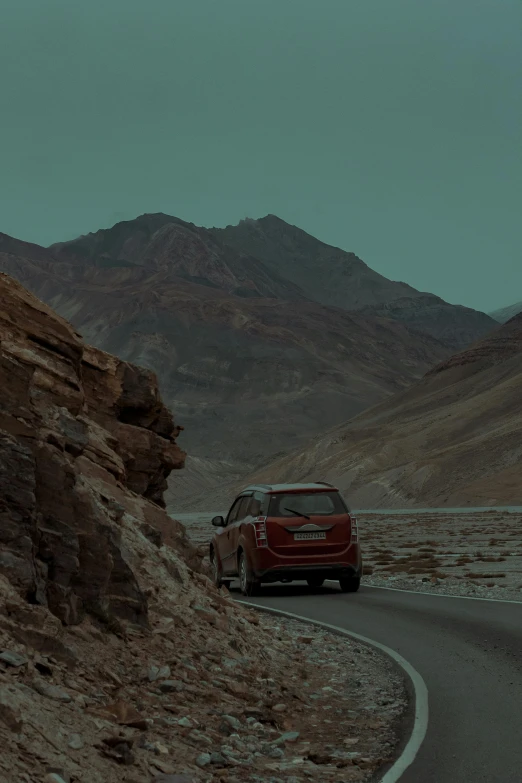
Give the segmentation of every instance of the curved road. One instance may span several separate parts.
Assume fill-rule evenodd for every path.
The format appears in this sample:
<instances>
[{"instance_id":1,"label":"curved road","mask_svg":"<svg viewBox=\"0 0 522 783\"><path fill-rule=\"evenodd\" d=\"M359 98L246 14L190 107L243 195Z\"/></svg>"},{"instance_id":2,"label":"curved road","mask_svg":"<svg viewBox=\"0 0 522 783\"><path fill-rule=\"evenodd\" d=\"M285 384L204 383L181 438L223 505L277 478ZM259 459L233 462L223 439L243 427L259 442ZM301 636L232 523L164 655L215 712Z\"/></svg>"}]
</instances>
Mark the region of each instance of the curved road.
<instances>
[{"instance_id":1,"label":"curved road","mask_svg":"<svg viewBox=\"0 0 522 783\"><path fill-rule=\"evenodd\" d=\"M522 783L522 603L466 599L361 586L359 594L342 595L333 585L314 595L304 586L290 585L263 586L263 596L248 600L256 604L289 612L356 632L391 648L404 657L424 679L429 693L429 717L427 733L415 759L400 778L400 783Z\"/></svg>"}]
</instances>

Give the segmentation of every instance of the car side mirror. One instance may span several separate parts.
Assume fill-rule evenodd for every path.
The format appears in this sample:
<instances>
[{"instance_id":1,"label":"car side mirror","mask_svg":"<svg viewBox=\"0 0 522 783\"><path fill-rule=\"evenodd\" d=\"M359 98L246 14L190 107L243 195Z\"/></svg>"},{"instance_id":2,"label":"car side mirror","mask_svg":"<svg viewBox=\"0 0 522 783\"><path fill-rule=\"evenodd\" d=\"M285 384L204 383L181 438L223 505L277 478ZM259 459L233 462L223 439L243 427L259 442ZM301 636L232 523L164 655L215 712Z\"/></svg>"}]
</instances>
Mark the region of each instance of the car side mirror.
<instances>
[{"instance_id":1,"label":"car side mirror","mask_svg":"<svg viewBox=\"0 0 522 783\"><path fill-rule=\"evenodd\" d=\"M224 527L225 525L225 521L223 517L221 516L217 516L212 519L211 524L216 527Z\"/></svg>"}]
</instances>

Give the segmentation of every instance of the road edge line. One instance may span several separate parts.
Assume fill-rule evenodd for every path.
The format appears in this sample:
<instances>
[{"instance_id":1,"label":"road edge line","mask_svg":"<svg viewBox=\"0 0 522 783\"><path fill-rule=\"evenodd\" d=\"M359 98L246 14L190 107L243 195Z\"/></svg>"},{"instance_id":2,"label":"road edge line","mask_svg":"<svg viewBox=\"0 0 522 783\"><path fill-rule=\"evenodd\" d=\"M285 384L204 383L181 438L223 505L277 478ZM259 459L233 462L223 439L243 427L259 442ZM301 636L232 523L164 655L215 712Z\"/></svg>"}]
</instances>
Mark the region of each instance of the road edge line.
<instances>
[{"instance_id":1,"label":"road edge line","mask_svg":"<svg viewBox=\"0 0 522 783\"><path fill-rule=\"evenodd\" d=\"M285 616L306 623L318 626L333 631L337 634L350 637L377 649L392 659L403 671L409 679L414 692L414 718L410 736L399 755L380 779L379 777L378 783L396 783L416 758L427 732L429 716L428 689L422 677L412 665L396 651L379 642L349 630L293 613L241 600L241 604L267 613Z\"/></svg>"},{"instance_id":2,"label":"road edge line","mask_svg":"<svg viewBox=\"0 0 522 783\"><path fill-rule=\"evenodd\" d=\"M408 590L403 588L395 588L383 586L371 585L362 581L361 584L365 589L379 589L399 592L403 592L411 594L432 596L444 598L448 598L470 600L496 602L520 605L522 604L522 600L520 601L510 599L490 598L475 596L464 596L441 593L436 593L425 591ZM334 580L325 580L328 581L336 581Z\"/></svg>"}]
</instances>

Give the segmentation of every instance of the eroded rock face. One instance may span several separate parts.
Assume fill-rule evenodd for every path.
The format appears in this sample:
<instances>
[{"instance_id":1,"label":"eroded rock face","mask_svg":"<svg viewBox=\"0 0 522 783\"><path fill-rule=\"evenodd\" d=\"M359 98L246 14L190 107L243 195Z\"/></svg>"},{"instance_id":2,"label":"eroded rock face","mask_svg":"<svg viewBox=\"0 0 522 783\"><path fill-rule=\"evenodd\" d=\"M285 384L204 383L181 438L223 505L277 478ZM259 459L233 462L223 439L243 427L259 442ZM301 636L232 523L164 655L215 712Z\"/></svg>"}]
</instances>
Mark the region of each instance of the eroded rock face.
<instances>
[{"instance_id":1,"label":"eroded rock face","mask_svg":"<svg viewBox=\"0 0 522 783\"><path fill-rule=\"evenodd\" d=\"M193 554L181 528L170 521L161 508L166 481L171 470L183 467L185 455L175 443L179 430L159 396L155 375L87 346L71 326L11 278L0 273L0 571L23 597L35 604L45 605L65 624L77 624L87 611L108 622L116 618L147 626L147 602L122 546L122 526L127 516L156 533L160 540L171 537L190 559Z\"/></svg>"},{"instance_id":2,"label":"eroded rock face","mask_svg":"<svg viewBox=\"0 0 522 783\"><path fill-rule=\"evenodd\" d=\"M86 347L83 359L83 382L91 417L94 421L113 436L115 449L123 462L127 486L133 491L164 507L163 493L167 486L166 478L172 470L183 467L185 456L175 441L182 428L175 426L170 412L161 402L155 375L151 371L136 367L94 348Z\"/></svg>"}]
</instances>

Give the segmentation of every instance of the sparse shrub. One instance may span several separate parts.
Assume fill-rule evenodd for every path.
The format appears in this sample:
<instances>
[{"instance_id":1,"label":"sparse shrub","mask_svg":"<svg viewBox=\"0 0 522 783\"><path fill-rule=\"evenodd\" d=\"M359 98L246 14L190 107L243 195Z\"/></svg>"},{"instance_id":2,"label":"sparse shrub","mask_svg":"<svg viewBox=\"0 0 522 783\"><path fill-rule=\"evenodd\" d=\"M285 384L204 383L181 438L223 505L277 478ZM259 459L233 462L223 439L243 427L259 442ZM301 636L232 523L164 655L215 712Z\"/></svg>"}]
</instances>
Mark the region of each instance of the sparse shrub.
<instances>
[{"instance_id":1,"label":"sparse shrub","mask_svg":"<svg viewBox=\"0 0 522 783\"><path fill-rule=\"evenodd\" d=\"M505 573L483 573L469 572L465 575L474 579L494 579L507 577Z\"/></svg>"}]
</instances>

